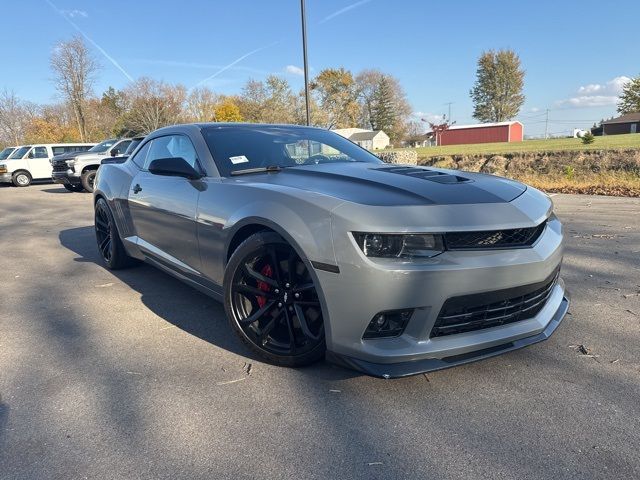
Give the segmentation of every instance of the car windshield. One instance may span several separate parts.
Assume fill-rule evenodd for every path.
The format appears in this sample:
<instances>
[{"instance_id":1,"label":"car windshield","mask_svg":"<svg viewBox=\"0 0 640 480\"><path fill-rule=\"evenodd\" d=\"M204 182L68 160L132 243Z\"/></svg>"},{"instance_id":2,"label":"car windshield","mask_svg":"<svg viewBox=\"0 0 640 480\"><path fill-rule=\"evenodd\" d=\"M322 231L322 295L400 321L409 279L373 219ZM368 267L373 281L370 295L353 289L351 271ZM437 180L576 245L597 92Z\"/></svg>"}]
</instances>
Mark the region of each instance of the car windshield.
<instances>
[{"instance_id":1,"label":"car windshield","mask_svg":"<svg viewBox=\"0 0 640 480\"><path fill-rule=\"evenodd\" d=\"M0 152L0 160L4 160L8 158L11 153L15 150L13 147L7 147Z\"/></svg>"},{"instance_id":2,"label":"car windshield","mask_svg":"<svg viewBox=\"0 0 640 480\"><path fill-rule=\"evenodd\" d=\"M117 139L108 139L94 146L88 150L88 152L101 153L106 151L111 147L117 142Z\"/></svg>"},{"instance_id":3,"label":"car windshield","mask_svg":"<svg viewBox=\"0 0 640 480\"><path fill-rule=\"evenodd\" d=\"M124 155L130 155L141 142L144 139L137 138L139 139L133 139L129 145L124 153Z\"/></svg>"},{"instance_id":4,"label":"car windshield","mask_svg":"<svg viewBox=\"0 0 640 480\"><path fill-rule=\"evenodd\" d=\"M268 126L211 126L203 128L202 133L222 176L229 176L232 172L270 167L293 167L303 165L314 165L322 163L349 162L382 163L377 157L341 136L327 130L306 127Z\"/></svg>"},{"instance_id":5,"label":"car windshield","mask_svg":"<svg viewBox=\"0 0 640 480\"><path fill-rule=\"evenodd\" d=\"M23 157L31 147L32 146L24 146L17 149L11 154L9 156L7 159L19 159Z\"/></svg>"}]
</instances>

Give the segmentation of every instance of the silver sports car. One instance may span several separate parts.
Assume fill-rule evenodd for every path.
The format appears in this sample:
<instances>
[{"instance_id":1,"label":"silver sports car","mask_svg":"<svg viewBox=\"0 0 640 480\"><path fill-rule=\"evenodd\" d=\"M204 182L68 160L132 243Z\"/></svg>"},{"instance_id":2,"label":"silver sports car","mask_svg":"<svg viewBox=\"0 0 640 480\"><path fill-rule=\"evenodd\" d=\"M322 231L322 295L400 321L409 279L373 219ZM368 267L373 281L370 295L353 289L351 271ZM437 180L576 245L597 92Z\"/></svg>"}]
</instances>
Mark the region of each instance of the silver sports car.
<instances>
[{"instance_id":1,"label":"silver sports car","mask_svg":"<svg viewBox=\"0 0 640 480\"><path fill-rule=\"evenodd\" d=\"M521 183L493 176L432 168L386 164L367 151L331 131L311 127L237 124L192 124L164 128L149 134L125 163L100 166L94 194L96 242L107 267L117 269L143 259L223 302L230 326L250 349L271 363L288 366L302 366L323 358L383 378L404 376L457 365L507 352L548 338L562 321L570 303L559 273L563 251L563 230L548 196Z\"/></svg>"}]
</instances>

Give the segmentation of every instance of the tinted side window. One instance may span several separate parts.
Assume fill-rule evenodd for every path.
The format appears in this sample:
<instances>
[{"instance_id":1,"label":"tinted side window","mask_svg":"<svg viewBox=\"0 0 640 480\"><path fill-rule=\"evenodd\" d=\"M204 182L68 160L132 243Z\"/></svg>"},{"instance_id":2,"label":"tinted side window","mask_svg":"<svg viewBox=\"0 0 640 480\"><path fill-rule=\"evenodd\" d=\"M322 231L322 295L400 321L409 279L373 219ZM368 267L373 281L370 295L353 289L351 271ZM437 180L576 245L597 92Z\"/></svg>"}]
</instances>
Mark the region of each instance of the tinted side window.
<instances>
[{"instance_id":1,"label":"tinted side window","mask_svg":"<svg viewBox=\"0 0 640 480\"><path fill-rule=\"evenodd\" d=\"M180 157L184 159L193 167L197 170L199 170L197 162L197 154L189 138L183 135L169 135L153 139L152 144L143 167L145 170L148 169L150 163L154 160L162 158L167 158Z\"/></svg>"},{"instance_id":2,"label":"tinted side window","mask_svg":"<svg viewBox=\"0 0 640 480\"><path fill-rule=\"evenodd\" d=\"M121 142L114 146L114 148L118 150L118 155L122 155L127 149L131 142L130 140L126 141Z\"/></svg>"},{"instance_id":3,"label":"tinted side window","mask_svg":"<svg viewBox=\"0 0 640 480\"><path fill-rule=\"evenodd\" d=\"M54 156L62 154L66 152L67 152L67 148L62 146L55 146L51 148Z\"/></svg>"},{"instance_id":4,"label":"tinted side window","mask_svg":"<svg viewBox=\"0 0 640 480\"><path fill-rule=\"evenodd\" d=\"M141 149L132 157L131 158L132 160L138 167L143 168L145 164L145 160L147 156L150 146L152 142L150 141L143 145Z\"/></svg>"},{"instance_id":5,"label":"tinted side window","mask_svg":"<svg viewBox=\"0 0 640 480\"><path fill-rule=\"evenodd\" d=\"M29 154L29 158L48 158L48 155L46 147L34 147L32 151Z\"/></svg>"}]
</instances>

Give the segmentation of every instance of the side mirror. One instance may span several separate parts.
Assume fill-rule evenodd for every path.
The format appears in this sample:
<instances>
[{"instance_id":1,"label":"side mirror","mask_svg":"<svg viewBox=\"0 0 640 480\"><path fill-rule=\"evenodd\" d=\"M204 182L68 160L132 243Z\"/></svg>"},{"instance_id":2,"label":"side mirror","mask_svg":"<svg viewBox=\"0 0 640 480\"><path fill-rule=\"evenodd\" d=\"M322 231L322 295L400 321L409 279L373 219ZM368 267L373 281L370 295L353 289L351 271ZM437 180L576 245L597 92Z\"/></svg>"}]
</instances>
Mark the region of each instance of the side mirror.
<instances>
[{"instance_id":1,"label":"side mirror","mask_svg":"<svg viewBox=\"0 0 640 480\"><path fill-rule=\"evenodd\" d=\"M148 169L150 173L157 175L168 176L175 176L182 177L193 180L199 179L203 176L195 169L182 157L173 157L171 158L162 158L153 160L150 164Z\"/></svg>"},{"instance_id":2,"label":"side mirror","mask_svg":"<svg viewBox=\"0 0 640 480\"><path fill-rule=\"evenodd\" d=\"M34 154L33 151L30 151L28 155L29 160L30 159L33 159L34 158Z\"/></svg>"},{"instance_id":3,"label":"side mirror","mask_svg":"<svg viewBox=\"0 0 640 480\"><path fill-rule=\"evenodd\" d=\"M119 153L119 149L117 148L115 148L110 151L111 158L112 157L114 157L118 155Z\"/></svg>"}]
</instances>

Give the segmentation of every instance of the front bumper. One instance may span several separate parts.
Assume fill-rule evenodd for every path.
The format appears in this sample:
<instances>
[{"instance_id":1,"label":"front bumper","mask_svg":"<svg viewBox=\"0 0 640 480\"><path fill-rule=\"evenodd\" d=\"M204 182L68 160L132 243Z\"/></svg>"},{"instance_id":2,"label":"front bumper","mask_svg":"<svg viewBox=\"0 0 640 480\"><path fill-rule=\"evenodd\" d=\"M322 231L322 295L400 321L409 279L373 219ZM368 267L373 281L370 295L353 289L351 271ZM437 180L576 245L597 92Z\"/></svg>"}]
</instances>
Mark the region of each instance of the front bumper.
<instances>
[{"instance_id":1,"label":"front bumper","mask_svg":"<svg viewBox=\"0 0 640 480\"><path fill-rule=\"evenodd\" d=\"M494 355L542 340L550 335L562 318L568 305L563 279L558 279L541 310L529 318L493 327L440 336L430 335L445 302L452 297L465 297L528 286L547 280L559 269L563 257L562 226L556 217L550 214L550 206L531 195L524 196L506 205L438 207L399 211L397 215L374 212L335 209L332 221L334 248L339 274L316 268L315 274L321 288L328 358L338 363L375 375L403 376L460 364ZM405 231L441 232L451 228L451 222L455 220L458 231L483 230L473 222L492 225L490 229L511 228L536 225L548 218L546 229L531 248L464 251L447 251L433 258L419 260L375 259L366 257L350 235L344 233L358 231L364 221L372 226L369 231L398 231L395 222L406 221L408 216L411 225L428 224L423 227L408 227ZM403 333L395 338L364 339L363 335L370 321L380 312L413 309L412 315Z\"/></svg>"},{"instance_id":2,"label":"front bumper","mask_svg":"<svg viewBox=\"0 0 640 480\"><path fill-rule=\"evenodd\" d=\"M0 183L11 183L12 181L12 173L4 173L0 174Z\"/></svg>"},{"instance_id":3,"label":"front bumper","mask_svg":"<svg viewBox=\"0 0 640 480\"><path fill-rule=\"evenodd\" d=\"M561 301L545 328L539 333L534 335L509 341L464 354L454 355L438 358L427 358L420 360L387 364L375 363L344 355L340 355L332 352L327 352L327 360L332 363L376 377L388 379L393 378L399 378L453 367L489 358L522 348L544 341L552 335L566 315L570 302L568 293L563 290Z\"/></svg>"},{"instance_id":4,"label":"front bumper","mask_svg":"<svg viewBox=\"0 0 640 480\"><path fill-rule=\"evenodd\" d=\"M72 170L68 170L64 172L52 172L52 179L54 183L72 185L77 185L81 184L81 180L79 176L77 176Z\"/></svg>"}]
</instances>

